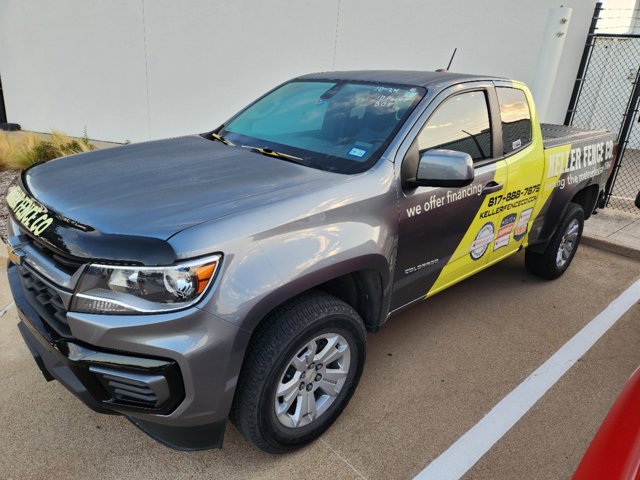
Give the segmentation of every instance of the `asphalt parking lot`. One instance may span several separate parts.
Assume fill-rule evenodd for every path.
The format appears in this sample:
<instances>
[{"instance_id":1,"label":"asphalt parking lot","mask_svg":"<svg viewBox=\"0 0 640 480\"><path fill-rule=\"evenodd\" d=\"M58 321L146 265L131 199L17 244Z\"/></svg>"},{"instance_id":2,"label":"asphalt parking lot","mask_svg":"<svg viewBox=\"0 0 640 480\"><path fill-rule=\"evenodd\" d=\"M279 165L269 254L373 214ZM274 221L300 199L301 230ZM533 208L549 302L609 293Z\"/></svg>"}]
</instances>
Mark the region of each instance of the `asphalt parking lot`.
<instances>
[{"instance_id":1,"label":"asphalt parking lot","mask_svg":"<svg viewBox=\"0 0 640 480\"><path fill-rule=\"evenodd\" d=\"M368 359L362 381L352 401L339 420L319 441L293 454L274 456L255 450L228 424L224 449L199 452L175 452L154 442L121 417L95 415L56 382L45 383L19 335L4 271L0 283L0 318L0 477L17 479L98 478L219 478L223 479L330 478L404 479L415 476L462 435L640 276L640 263L624 257L582 246L567 274L554 282L544 282L526 273L521 253L393 318L379 333L369 335ZM464 477L480 479L519 478L570 478L588 444L627 378L640 363L640 304L636 303Z\"/></svg>"}]
</instances>

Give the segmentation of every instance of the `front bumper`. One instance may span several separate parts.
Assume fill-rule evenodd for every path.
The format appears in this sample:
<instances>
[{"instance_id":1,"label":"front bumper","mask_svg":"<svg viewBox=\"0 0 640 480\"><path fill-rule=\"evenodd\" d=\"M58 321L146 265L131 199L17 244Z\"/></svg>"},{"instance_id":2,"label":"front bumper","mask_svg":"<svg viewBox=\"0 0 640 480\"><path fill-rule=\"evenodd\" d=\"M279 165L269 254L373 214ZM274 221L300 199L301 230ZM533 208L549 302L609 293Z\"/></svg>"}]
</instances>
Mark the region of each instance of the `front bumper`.
<instances>
[{"instance_id":1,"label":"front bumper","mask_svg":"<svg viewBox=\"0 0 640 480\"><path fill-rule=\"evenodd\" d=\"M235 387L235 380L228 381L229 362L237 361L239 353L233 346L244 344L244 332L198 309L193 309L166 315L134 316L92 315L67 313L70 335L61 335L49 325L25 292L17 267L11 263L8 267L9 281L20 320L18 327L36 362L47 380L57 379L95 412L124 415L140 429L165 445L182 450L191 450L221 447L226 420Z\"/></svg>"}]
</instances>

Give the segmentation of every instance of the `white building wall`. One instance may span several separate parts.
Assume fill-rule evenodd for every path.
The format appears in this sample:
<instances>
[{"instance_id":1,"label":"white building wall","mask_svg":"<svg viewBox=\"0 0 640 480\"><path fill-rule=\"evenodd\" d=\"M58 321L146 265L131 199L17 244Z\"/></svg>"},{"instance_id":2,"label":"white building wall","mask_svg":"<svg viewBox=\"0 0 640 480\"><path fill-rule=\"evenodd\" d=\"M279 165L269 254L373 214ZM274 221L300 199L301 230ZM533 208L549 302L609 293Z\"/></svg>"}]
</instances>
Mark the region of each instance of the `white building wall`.
<instances>
[{"instance_id":1,"label":"white building wall","mask_svg":"<svg viewBox=\"0 0 640 480\"><path fill-rule=\"evenodd\" d=\"M192 0L185 2L170 0L152 0L144 2L149 91L150 127L151 136L155 138L209 130L216 127L243 106L277 84L297 75L314 71L332 69L338 4L337 0L280 0L258 1L238 0L230 1Z\"/></svg>"},{"instance_id":2,"label":"white building wall","mask_svg":"<svg viewBox=\"0 0 640 480\"><path fill-rule=\"evenodd\" d=\"M446 67L454 47L459 48L451 70L503 76L531 82L535 76L538 53L549 9L563 4L574 9L550 109L543 120L561 122L564 118L595 2L584 0L518 0L446 0L277 0L259 1L183 0L0 0L0 69L8 118L28 130L47 131L54 127L79 136L86 126L90 137L102 140L137 141L203 131L216 127L239 108L274 85L293 76L309 72L336 69L394 68L431 70Z\"/></svg>"},{"instance_id":3,"label":"white building wall","mask_svg":"<svg viewBox=\"0 0 640 480\"><path fill-rule=\"evenodd\" d=\"M86 126L92 138L109 140L140 139L149 138L145 76L145 58L141 3L133 0L85 1L78 0L0 0L0 71L8 120L21 124L26 130L47 131L57 127L79 137Z\"/></svg>"}]
</instances>

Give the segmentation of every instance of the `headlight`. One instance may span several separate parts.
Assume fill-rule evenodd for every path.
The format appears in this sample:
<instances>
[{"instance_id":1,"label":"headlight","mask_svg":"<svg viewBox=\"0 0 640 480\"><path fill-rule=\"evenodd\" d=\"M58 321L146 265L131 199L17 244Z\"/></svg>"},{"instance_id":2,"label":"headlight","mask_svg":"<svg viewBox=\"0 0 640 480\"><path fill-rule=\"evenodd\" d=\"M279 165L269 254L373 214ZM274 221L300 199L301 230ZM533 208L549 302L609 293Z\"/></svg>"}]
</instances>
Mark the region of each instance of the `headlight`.
<instances>
[{"instance_id":1,"label":"headlight","mask_svg":"<svg viewBox=\"0 0 640 480\"><path fill-rule=\"evenodd\" d=\"M70 310L83 313L104 313L108 314L123 313L131 314L168 312L185 308L198 302L214 279L221 259L220 254L172 266L160 267L119 266L92 264L85 268L76 288Z\"/></svg>"}]
</instances>

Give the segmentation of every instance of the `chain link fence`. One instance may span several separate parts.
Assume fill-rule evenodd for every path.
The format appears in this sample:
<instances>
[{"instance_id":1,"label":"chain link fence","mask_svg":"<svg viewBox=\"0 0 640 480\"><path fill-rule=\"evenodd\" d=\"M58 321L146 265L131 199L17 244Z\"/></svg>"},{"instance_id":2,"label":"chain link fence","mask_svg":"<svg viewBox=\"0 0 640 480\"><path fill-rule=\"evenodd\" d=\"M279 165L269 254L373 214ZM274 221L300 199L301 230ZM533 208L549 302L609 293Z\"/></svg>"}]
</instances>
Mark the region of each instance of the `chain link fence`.
<instances>
[{"instance_id":1,"label":"chain link fence","mask_svg":"<svg viewBox=\"0 0 640 480\"><path fill-rule=\"evenodd\" d=\"M640 212L633 204L640 187L640 118L638 114L638 100L640 96L640 35L629 33L620 34L599 32L597 26L589 36L586 47L584 68L578 77L576 90L577 98L567 117L571 125L593 129L605 129L618 133L618 170L614 177L614 182L609 189L608 207L636 214ZM640 17L634 9L624 17L629 21L627 31L633 32L635 23ZM596 9L596 22L599 15Z\"/></svg>"}]
</instances>

